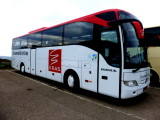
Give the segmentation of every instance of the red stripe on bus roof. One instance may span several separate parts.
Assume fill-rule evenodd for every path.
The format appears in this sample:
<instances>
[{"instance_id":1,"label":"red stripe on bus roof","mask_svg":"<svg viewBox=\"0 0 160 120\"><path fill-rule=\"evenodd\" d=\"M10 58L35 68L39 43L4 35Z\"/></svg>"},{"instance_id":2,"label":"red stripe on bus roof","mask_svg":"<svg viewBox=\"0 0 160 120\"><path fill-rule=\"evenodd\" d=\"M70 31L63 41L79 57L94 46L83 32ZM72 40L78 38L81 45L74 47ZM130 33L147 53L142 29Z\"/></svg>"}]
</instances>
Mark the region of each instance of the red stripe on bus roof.
<instances>
[{"instance_id":1,"label":"red stripe on bus roof","mask_svg":"<svg viewBox=\"0 0 160 120\"><path fill-rule=\"evenodd\" d=\"M31 31L27 34L17 37L15 38L17 38L31 34L45 30L56 27L71 23L78 22L88 22L98 24L103 26L107 26L105 27L110 26L106 24L110 21L106 21L97 17L96 16L96 15L108 12L114 11L116 14L117 19L119 19L119 17L117 13L119 12L117 11L122 11L126 12L126 11L118 9L107 9L109 10L105 10L101 11L88 15L75 19L69 21L59 24L49 27L43 27L39 29Z\"/></svg>"}]
</instances>

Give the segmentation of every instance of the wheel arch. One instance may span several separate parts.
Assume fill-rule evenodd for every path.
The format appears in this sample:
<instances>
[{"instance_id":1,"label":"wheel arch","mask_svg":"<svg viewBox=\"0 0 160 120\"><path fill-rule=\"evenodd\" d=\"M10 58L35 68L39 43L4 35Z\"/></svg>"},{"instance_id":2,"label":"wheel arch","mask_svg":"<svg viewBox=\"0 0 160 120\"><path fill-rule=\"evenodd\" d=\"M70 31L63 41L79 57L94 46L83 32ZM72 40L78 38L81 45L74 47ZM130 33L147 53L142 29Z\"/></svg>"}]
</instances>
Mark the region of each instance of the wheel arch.
<instances>
[{"instance_id":1,"label":"wheel arch","mask_svg":"<svg viewBox=\"0 0 160 120\"><path fill-rule=\"evenodd\" d=\"M160 77L158 73L155 69L151 68L151 77L153 73L154 77L157 77L153 79L158 80L153 82L157 82L156 83L156 85L158 81L159 86L160 84ZM154 86L155 83L153 83ZM154 81L150 81L152 82ZM153 78L151 80L154 78L150 77ZM152 84L152 83L151 83L151 84Z\"/></svg>"},{"instance_id":2,"label":"wheel arch","mask_svg":"<svg viewBox=\"0 0 160 120\"><path fill-rule=\"evenodd\" d=\"M80 78L76 71L77 70L71 69L67 69L64 73L63 78L63 82L65 85L67 81L66 80L67 75L70 74L75 74L77 76L78 80L77 82L78 82L80 88Z\"/></svg>"},{"instance_id":3,"label":"wheel arch","mask_svg":"<svg viewBox=\"0 0 160 120\"><path fill-rule=\"evenodd\" d=\"M21 72L21 67L24 66L24 73L25 71L25 65L22 61L20 64L20 70Z\"/></svg>"},{"instance_id":4,"label":"wheel arch","mask_svg":"<svg viewBox=\"0 0 160 120\"><path fill-rule=\"evenodd\" d=\"M25 64L22 62L20 63L20 67Z\"/></svg>"}]
</instances>

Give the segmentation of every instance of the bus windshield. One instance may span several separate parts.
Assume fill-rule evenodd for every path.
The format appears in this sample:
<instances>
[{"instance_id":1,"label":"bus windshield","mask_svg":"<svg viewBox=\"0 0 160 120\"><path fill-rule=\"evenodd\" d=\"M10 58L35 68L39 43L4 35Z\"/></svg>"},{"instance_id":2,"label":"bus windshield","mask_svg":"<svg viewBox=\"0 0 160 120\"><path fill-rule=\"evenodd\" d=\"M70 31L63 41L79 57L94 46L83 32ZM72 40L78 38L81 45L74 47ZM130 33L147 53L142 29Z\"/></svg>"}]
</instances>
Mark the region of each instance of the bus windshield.
<instances>
[{"instance_id":1,"label":"bus windshield","mask_svg":"<svg viewBox=\"0 0 160 120\"><path fill-rule=\"evenodd\" d=\"M134 26L133 27L132 23L128 22L129 23L123 23L122 25L124 37L124 68L129 69L145 67L149 66L148 65L147 63L148 63L147 59L146 55L147 56L146 48L144 44L142 43L143 41L142 39L138 39L136 33Z\"/></svg>"}]
</instances>

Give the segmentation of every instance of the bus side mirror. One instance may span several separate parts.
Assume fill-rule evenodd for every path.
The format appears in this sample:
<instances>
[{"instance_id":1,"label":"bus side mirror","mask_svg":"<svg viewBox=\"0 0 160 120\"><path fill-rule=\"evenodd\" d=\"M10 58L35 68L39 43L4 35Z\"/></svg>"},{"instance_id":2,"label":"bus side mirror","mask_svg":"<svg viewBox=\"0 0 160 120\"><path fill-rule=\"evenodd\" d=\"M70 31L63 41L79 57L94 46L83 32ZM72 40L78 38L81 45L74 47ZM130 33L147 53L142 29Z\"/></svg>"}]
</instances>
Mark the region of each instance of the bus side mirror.
<instances>
[{"instance_id":1,"label":"bus side mirror","mask_svg":"<svg viewBox=\"0 0 160 120\"><path fill-rule=\"evenodd\" d=\"M136 21L134 21L132 22L135 28L138 40L139 39L144 39L144 31L143 27L140 22Z\"/></svg>"}]
</instances>

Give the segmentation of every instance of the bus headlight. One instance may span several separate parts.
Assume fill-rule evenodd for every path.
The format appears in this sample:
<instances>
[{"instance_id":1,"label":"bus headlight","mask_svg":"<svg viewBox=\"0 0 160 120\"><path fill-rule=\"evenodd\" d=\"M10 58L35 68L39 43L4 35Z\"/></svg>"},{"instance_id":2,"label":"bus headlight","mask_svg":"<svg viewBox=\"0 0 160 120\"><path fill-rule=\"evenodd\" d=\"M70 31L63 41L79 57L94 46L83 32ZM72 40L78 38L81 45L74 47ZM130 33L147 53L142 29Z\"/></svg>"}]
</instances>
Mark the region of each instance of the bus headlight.
<instances>
[{"instance_id":1,"label":"bus headlight","mask_svg":"<svg viewBox=\"0 0 160 120\"><path fill-rule=\"evenodd\" d=\"M131 80L133 81L124 81L124 83L126 86L135 87L133 86L138 86L138 84L136 80Z\"/></svg>"}]
</instances>

